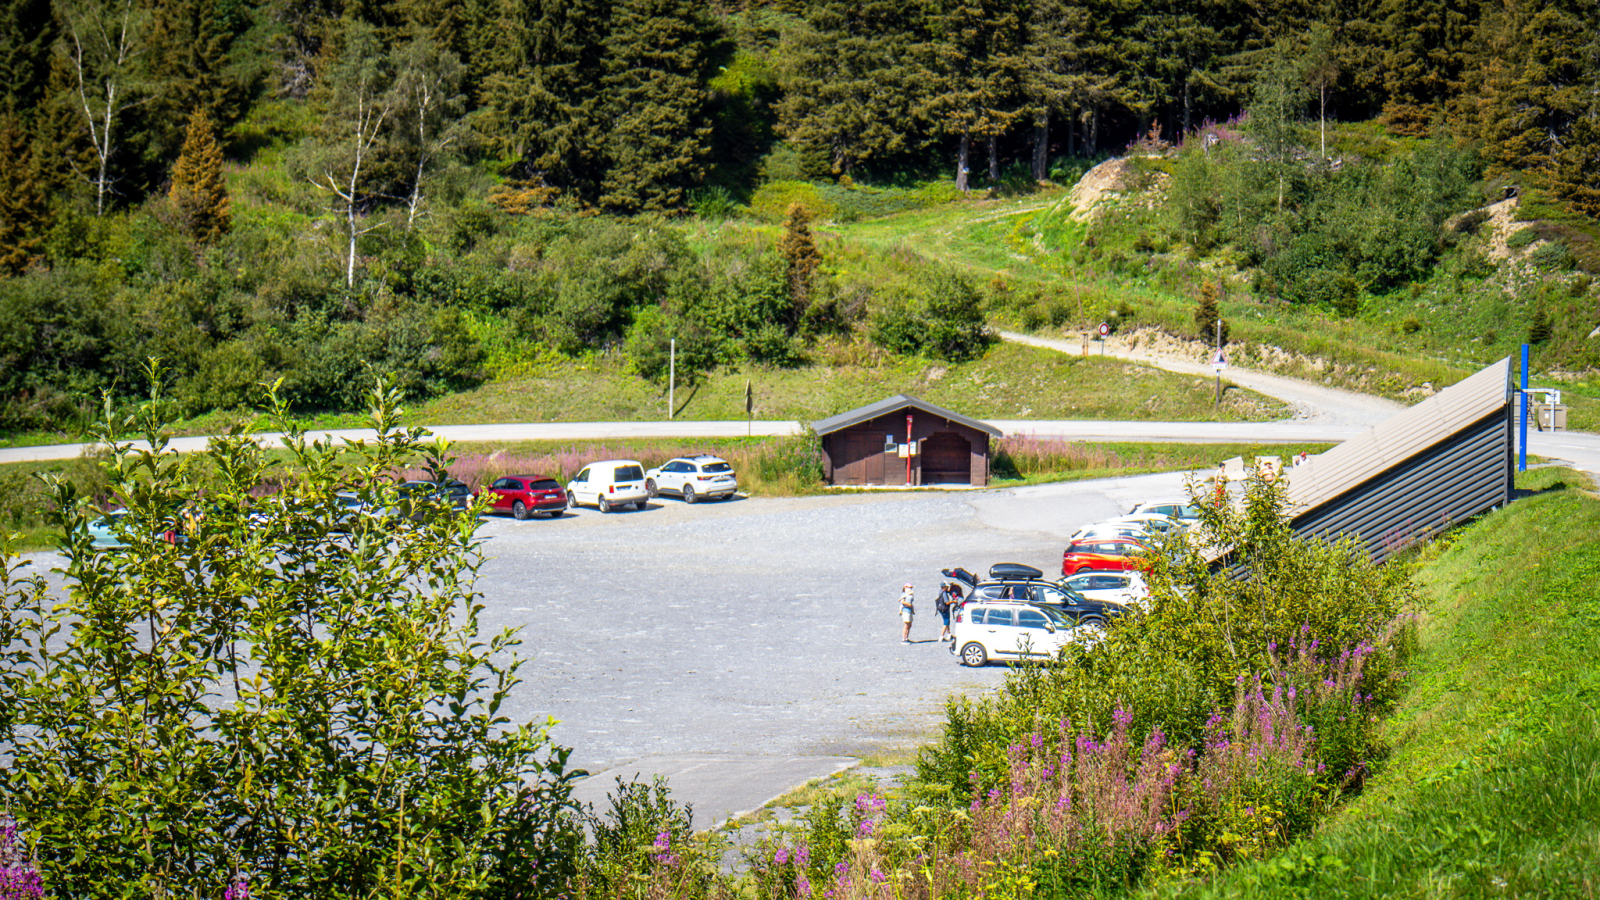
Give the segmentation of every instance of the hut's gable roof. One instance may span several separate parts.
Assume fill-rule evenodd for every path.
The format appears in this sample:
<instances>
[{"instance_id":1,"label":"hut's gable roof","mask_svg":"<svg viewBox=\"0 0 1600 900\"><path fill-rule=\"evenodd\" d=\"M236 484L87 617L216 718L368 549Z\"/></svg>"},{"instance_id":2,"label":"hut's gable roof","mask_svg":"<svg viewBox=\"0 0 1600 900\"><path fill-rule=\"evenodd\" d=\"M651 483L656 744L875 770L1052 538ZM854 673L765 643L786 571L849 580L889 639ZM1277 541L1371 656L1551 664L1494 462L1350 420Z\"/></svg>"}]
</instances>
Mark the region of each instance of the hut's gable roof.
<instances>
[{"instance_id":1,"label":"hut's gable roof","mask_svg":"<svg viewBox=\"0 0 1600 900\"><path fill-rule=\"evenodd\" d=\"M820 437L903 409L910 408L987 433L997 438L1003 435L1001 430L987 423L967 417L907 395L899 394L871 404L812 423L813 428Z\"/></svg>"}]
</instances>

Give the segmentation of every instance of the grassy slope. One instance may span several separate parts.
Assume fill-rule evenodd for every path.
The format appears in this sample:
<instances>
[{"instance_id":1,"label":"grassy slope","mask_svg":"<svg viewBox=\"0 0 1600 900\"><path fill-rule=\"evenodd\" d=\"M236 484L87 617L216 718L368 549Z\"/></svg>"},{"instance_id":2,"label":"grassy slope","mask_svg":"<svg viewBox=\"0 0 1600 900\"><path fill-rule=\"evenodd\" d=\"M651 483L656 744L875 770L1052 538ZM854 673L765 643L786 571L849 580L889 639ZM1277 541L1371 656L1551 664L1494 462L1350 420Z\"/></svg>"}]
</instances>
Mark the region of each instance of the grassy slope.
<instances>
[{"instance_id":1,"label":"grassy slope","mask_svg":"<svg viewBox=\"0 0 1600 900\"><path fill-rule=\"evenodd\" d=\"M1193 262L1175 253L1155 257L1165 270L1160 275L1114 276L1072 262L1070 253L1083 242L1085 226L1070 221L1066 192L1058 190L1019 198L958 204L832 227L833 252L858 264L865 255L909 251L956 265L986 284L999 279L1015 290L1035 290L1066 307L1071 320L1048 334L1076 334L1102 321L1109 310L1125 304L1135 310L1134 324L1156 325L1182 335L1193 331L1193 285L1217 272L1207 261ZM1407 388L1427 383L1446 387L1485 364L1516 353L1530 313L1474 281L1443 270L1433 282L1375 300L1359 316L1348 318L1253 298L1244 289L1231 290L1221 306L1235 344L1264 344L1334 363L1335 371L1314 370L1292 359L1274 367L1285 374L1331 380L1353 388L1402 398ZM1587 430L1600 429L1600 381L1566 384L1571 428Z\"/></svg>"},{"instance_id":2,"label":"grassy slope","mask_svg":"<svg viewBox=\"0 0 1600 900\"><path fill-rule=\"evenodd\" d=\"M1600 502L1569 485L1576 477L1562 470L1540 470L1523 481L1540 491L1484 518L1428 554L1420 573L1428 604L1420 621L1422 648L1409 697L1389 727L1397 749L1364 794L1313 836L1268 859L1227 872L1207 884L1151 891L1204 897L1592 897L1600 892L1600 568Z\"/></svg>"}]
</instances>

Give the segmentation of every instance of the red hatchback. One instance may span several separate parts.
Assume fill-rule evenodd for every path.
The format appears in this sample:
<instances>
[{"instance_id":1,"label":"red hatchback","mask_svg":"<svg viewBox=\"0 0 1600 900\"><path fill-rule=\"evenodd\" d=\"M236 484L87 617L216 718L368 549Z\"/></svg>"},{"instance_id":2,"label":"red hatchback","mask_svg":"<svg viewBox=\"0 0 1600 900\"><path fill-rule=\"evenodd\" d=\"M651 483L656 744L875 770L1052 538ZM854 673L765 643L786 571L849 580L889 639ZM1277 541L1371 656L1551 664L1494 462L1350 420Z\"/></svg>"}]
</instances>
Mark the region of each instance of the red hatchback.
<instances>
[{"instance_id":1,"label":"red hatchback","mask_svg":"<svg viewBox=\"0 0 1600 900\"><path fill-rule=\"evenodd\" d=\"M508 476L496 480L488 488L480 489L479 494L488 497L490 512L510 512L517 520L524 520L538 512L548 513L552 518L559 518L567 506L567 497L559 483L554 479L538 476Z\"/></svg>"},{"instance_id":2,"label":"red hatchback","mask_svg":"<svg viewBox=\"0 0 1600 900\"><path fill-rule=\"evenodd\" d=\"M1131 570L1148 571L1149 565L1145 557L1149 548L1140 541L1124 537L1091 537L1073 541L1064 552L1062 570L1064 576L1070 576L1085 570Z\"/></svg>"}]
</instances>

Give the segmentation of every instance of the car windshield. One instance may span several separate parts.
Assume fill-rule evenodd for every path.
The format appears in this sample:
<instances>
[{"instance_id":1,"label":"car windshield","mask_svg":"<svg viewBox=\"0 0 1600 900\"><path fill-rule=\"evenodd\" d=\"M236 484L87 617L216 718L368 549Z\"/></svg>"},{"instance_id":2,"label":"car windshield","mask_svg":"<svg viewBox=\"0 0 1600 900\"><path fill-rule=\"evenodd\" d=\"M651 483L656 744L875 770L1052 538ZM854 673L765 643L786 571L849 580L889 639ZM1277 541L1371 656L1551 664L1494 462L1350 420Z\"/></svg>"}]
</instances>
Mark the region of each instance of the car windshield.
<instances>
[{"instance_id":1,"label":"car windshield","mask_svg":"<svg viewBox=\"0 0 1600 900\"><path fill-rule=\"evenodd\" d=\"M636 465L630 465L626 466L619 466L615 469L614 476L614 480L620 482L643 480L644 476L641 466Z\"/></svg>"},{"instance_id":2,"label":"car windshield","mask_svg":"<svg viewBox=\"0 0 1600 900\"><path fill-rule=\"evenodd\" d=\"M724 462L705 463L701 468L703 472L710 473L717 473L728 472L732 470L731 464Z\"/></svg>"}]
</instances>

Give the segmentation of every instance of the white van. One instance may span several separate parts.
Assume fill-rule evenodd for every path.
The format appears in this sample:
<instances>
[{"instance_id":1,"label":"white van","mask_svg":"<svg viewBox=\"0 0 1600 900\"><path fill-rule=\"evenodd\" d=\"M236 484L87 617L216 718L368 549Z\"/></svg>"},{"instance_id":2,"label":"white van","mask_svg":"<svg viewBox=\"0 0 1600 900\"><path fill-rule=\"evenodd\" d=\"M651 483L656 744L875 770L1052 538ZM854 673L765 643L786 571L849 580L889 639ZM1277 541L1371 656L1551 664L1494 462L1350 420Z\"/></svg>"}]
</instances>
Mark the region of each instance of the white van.
<instances>
[{"instance_id":1,"label":"white van","mask_svg":"<svg viewBox=\"0 0 1600 900\"><path fill-rule=\"evenodd\" d=\"M569 506L575 508L584 505L595 505L603 514L617 507L629 504L640 510L645 509L649 498L642 464L632 460L607 460L588 464L566 487Z\"/></svg>"}]
</instances>

